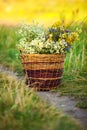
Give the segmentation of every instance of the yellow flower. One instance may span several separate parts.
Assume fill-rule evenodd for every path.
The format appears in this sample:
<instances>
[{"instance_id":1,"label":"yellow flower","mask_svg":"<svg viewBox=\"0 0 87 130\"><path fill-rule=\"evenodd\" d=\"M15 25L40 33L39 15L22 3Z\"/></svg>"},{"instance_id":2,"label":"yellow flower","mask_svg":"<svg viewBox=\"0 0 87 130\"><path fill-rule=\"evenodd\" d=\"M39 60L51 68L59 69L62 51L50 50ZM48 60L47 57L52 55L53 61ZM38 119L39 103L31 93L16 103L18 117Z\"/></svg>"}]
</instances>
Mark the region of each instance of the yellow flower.
<instances>
[{"instance_id":1,"label":"yellow flower","mask_svg":"<svg viewBox=\"0 0 87 130\"><path fill-rule=\"evenodd\" d=\"M49 39L51 42L53 35L52 34L49 34Z\"/></svg>"},{"instance_id":2,"label":"yellow flower","mask_svg":"<svg viewBox=\"0 0 87 130\"><path fill-rule=\"evenodd\" d=\"M74 40L78 40L79 35L78 34L77 32L72 32L71 34L71 38Z\"/></svg>"},{"instance_id":3,"label":"yellow flower","mask_svg":"<svg viewBox=\"0 0 87 130\"><path fill-rule=\"evenodd\" d=\"M78 34L75 32L73 32L66 38L66 42L70 43L70 44L74 42L76 40L78 40Z\"/></svg>"},{"instance_id":4,"label":"yellow flower","mask_svg":"<svg viewBox=\"0 0 87 130\"><path fill-rule=\"evenodd\" d=\"M67 43L71 44L72 42L71 36L70 38L69 36L66 40Z\"/></svg>"},{"instance_id":5,"label":"yellow flower","mask_svg":"<svg viewBox=\"0 0 87 130\"><path fill-rule=\"evenodd\" d=\"M60 36L60 37L66 39L68 37L66 33L65 33Z\"/></svg>"}]
</instances>

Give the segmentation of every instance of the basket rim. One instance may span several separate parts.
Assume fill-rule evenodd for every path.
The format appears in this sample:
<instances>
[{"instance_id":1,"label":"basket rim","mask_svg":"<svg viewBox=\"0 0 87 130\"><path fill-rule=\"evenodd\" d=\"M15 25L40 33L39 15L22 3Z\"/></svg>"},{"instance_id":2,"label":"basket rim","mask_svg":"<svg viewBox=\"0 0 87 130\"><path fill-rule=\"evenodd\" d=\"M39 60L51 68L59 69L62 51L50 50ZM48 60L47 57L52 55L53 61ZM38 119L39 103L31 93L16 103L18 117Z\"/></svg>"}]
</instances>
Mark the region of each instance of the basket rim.
<instances>
[{"instance_id":1,"label":"basket rim","mask_svg":"<svg viewBox=\"0 0 87 130\"><path fill-rule=\"evenodd\" d=\"M53 58L57 57L58 58L65 58L66 56L66 54L29 54L24 53L20 54L21 58L22 56L25 57L35 57L40 58L38 57L43 58L47 57L51 58L53 57Z\"/></svg>"},{"instance_id":2,"label":"basket rim","mask_svg":"<svg viewBox=\"0 0 87 130\"><path fill-rule=\"evenodd\" d=\"M29 55L34 56L34 55L38 56L42 55L41 56L45 55L43 56L47 55L45 56L49 55L53 56L51 55L55 56L59 56L57 55L62 56L67 55L64 53L63 55L62 53L58 54L33 54L25 53L21 53L21 55Z\"/></svg>"},{"instance_id":3,"label":"basket rim","mask_svg":"<svg viewBox=\"0 0 87 130\"><path fill-rule=\"evenodd\" d=\"M57 63L64 62L64 60L66 56L65 54L22 54L20 55L21 59L22 64L23 63L27 63L25 64L33 62L31 63L38 63L36 62L40 63L44 63L42 62L47 63Z\"/></svg>"}]
</instances>

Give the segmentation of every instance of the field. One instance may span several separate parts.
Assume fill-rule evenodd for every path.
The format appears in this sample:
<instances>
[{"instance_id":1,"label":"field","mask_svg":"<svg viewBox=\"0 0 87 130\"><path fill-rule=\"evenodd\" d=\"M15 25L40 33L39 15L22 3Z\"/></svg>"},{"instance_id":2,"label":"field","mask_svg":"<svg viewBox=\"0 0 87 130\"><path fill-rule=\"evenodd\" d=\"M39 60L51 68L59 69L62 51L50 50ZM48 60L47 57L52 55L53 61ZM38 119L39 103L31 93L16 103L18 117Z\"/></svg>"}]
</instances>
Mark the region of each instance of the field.
<instances>
[{"instance_id":1,"label":"field","mask_svg":"<svg viewBox=\"0 0 87 130\"><path fill-rule=\"evenodd\" d=\"M9 24L15 24L22 21L23 20L27 20L29 22L33 20L35 20L40 23L45 24L45 25L50 24L56 21L61 19L66 21L66 24L69 21L78 21L84 19L87 15L87 4L86 0L54 0L43 0L45 1L39 0L38 1L32 0L0 0L0 23Z\"/></svg>"},{"instance_id":2,"label":"field","mask_svg":"<svg viewBox=\"0 0 87 130\"><path fill-rule=\"evenodd\" d=\"M0 104L0 123L4 125L0 125L1 129L6 130L18 128L18 130L24 129L26 126L26 129L36 130L39 128L44 130L49 128L49 130L65 130L69 129L70 130L74 130L78 128L76 127L79 127L76 122L64 115L59 111L57 111L44 103L44 106L42 106L43 102L37 96L34 92L30 90L26 90L24 87L24 83L19 83L21 82L16 81L11 77L1 74L0 75ZM77 106L86 109L87 107L87 56L87 40L86 42L87 32L86 34L87 25L85 21L80 27L82 28L82 32L80 35L80 40L75 43L70 53L67 53L64 67L63 80L60 89L56 90L54 90L62 95L73 96L77 99L78 99L78 103ZM0 64L7 67L12 71L18 72L18 75L23 75L22 69L20 61L20 57L19 52L16 47L17 42L18 38L16 34L17 27L9 26L2 26L4 25L0 26ZM71 27L74 29L75 25ZM31 126L34 124L34 127ZM50 115L48 116L45 115ZM29 116L30 118L27 117Z\"/></svg>"},{"instance_id":3,"label":"field","mask_svg":"<svg viewBox=\"0 0 87 130\"><path fill-rule=\"evenodd\" d=\"M69 130L75 130L80 129L78 130L83 130L83 129L76 121L65 115L59 110L57 110L43 102L36 94L33 90L27 89L26 90L25 86L23 82L20 82L9 76L8 76L1 74L0 75L0 130L36 130L40 129L45 130Z\"/></svg>"},{"instance_id":4,"label":"field","mask_svg":"<svg viewBox=\"0 0 87 130\"><path fill-rule=\"evenodd\" d=\"M14 1L8 0L1 0L0 3L0 11L1 9L0 16L0 64L12 71L18 73L18 76L23 76L22 67L20 61L20 54L16 47L16 45L18 42L18 37L16 33L18 27L13 25L15 25L19 22L23 20L27 20L29 22L33 20L34 19L41 23L41 24L45 24L45 26L52 24L54 21L58 20L62 20L67 26L72 23L71 29L78 27L82 30L80 37L78 41L74 43L73 47L70 52L66 54L65 62L64 67L63 79L59 89L54 90L52 90L57 92L61 95L71 96L78 100L77 107L85 109L87 109L87 39L86 41L87 33L87 22L86 15L87 11L86 6L87 8L87 4L86 0L77 0L69 2L64 0L58 1L57 0L53 1L48 0L44 1L40 1L40 0L35 3L35 0L12 0ZM8 76L2 73L0 73L0 130L40 130L38 129L47 130L75 130L79 129L83 130L79 124L78 125L77 121L65 115L59 110L57 110L51 106L50 106L42 101L36 94L33 90L25 87L24 81L22 82L19 81L10 76ZM73 21L77 21L78 22L73 22ZM25 2L25 7L24 5Z\"/></svg>"}]
</instances>

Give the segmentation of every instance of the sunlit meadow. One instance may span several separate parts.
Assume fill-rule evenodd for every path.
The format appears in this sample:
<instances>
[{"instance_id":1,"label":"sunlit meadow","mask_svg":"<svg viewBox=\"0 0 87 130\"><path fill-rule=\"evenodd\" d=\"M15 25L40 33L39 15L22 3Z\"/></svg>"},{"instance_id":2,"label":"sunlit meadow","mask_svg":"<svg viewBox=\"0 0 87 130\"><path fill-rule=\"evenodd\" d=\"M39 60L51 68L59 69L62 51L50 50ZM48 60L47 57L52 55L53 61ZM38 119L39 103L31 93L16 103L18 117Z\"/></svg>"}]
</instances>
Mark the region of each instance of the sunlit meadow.
<instances>
[{"instance_id":1,"label":"sunlit meadow","mask_svg":"<svg viewBox=\"0 0 87 130\"><path fill-rule=\"evenodd\" d=\"M37 0L0 0L0 21L1 23L10 24L15 24L23 20L27 20L29 22L33 20L37 20L37 21L46 25L46 24L50 24L56 21L57 20L61 19L66 21L66 22L74 20L82 20L85 16L86 18L87 12L87 1L85 0L43 0L45 1L40 0L36 1Z\"/></svg>"}]
</instances>

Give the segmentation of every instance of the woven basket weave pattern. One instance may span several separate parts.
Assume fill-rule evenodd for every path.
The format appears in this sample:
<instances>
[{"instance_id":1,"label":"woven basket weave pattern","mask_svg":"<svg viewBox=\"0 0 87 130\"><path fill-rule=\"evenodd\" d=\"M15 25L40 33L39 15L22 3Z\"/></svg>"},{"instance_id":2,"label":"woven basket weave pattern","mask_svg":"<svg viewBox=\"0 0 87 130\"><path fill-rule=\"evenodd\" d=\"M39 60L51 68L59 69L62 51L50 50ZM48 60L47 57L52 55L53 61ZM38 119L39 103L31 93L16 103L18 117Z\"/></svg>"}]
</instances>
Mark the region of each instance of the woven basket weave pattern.
<instances>
[{"instance_id":1,"label":"woven basket weave pattern","mask_svg":"<svg viewBox=\"0 0 87 130\"><path fill-rule=\"evenodd\" d=\"M65 55L61 54L62 55L57 54L53 55L55 54L22 54L21 57L21 59L23 67L24 72L27 79L27 84L31 87L36 88L38 90L50 90L54 88L58 87L58 85L60 85L61 80L62 76L64 63Z\"/></svg>"}]
</instances>

